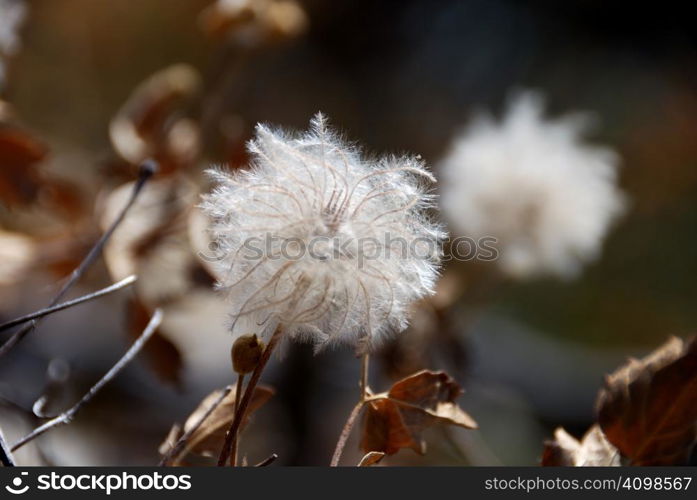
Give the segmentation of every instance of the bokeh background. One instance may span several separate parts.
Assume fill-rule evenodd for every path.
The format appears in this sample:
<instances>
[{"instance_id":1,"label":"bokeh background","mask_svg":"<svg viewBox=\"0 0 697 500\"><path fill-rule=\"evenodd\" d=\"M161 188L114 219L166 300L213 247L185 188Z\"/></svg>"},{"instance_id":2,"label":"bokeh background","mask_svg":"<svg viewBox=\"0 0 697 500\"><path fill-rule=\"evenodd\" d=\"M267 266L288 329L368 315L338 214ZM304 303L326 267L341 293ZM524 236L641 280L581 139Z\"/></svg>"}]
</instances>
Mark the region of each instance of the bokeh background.
<instances>
[{"instance_id":1,"label":"bokeh background","mask_svg":"<svg viewBox=\"0 0 697 500\"><path fill-rule=\"evenodd\" d=\"M622 160L620 185L630 200L628 211L607 237L601 257L574 280L539 279L507 283L474 298L465 293L453 302L427 347L420 345L419 324L390 344L372 361L371 384L378 391L415 368L445 369L466 388L460 404L480 423L481 430L437 429L429 434L429 452L422 457L406 449L388 460L391 465L530 465L538 463L544 441L559 424L578 436L592 423L595 395L605 375L631 355L643 355L672 335L688 336L697 326L697 78L695 32L686 9L677 2L650 5L573 0L567 2L498 0L304 1L263 28L218 20L209 0L118 2L83 0L29 0L17 51L5 58L1 120L28 132L44 152L19 167L0 162L3 190L20 194L0 204L0 230L27 239L0 239L0 255L8 268L0 281L0 320L42 307L98 235L113 191L135 177L135 156L125 155L113 133L115 118L137 121L160 153L166 141L190 146L161 153L166 176L185 176L203 190L200 172L210 164L244 165L244 146L257 121L303 130L314 113L321 109L344 134L375 154L406 151L421 154L428 164L436 164L474 112L486 109L499 113L511 91L532 88L545 93L550 116L577 110L592 111L598 121L591 140L615 148ZM171 309L162 353L138 360L112 383L69 425L47 434L17 456L25 463L144 465L157 463L159 446L174 422L182 422L208 392L232 382L224 305L205 290L207 277L200 278L196 288L173 299L155 291L142 301L166 303ZM126 291L49 317L24 343L0 361L0 424L11 442L38 422L30 414L32 402L46 392L54 409L66 408L110 367L132 339L134 291ZM253 463L276 451L279 464L325 465L357 393L358 362L348 348L313 355L311 346L299 345L274 362L264 379L278 390L273 400L257 414L241 445ZM176 108L167 100L148 123L148 102L137 101L133 91L154 73L183 62L197 84ZM155 254L136 266L156 285L179 260ZM86 293L111 282L114 271L100 261L71 293ZM479 270L461 265L455 270L466 284ZM359 461L356 439L347 447L346 463ZM30 252L31 264L14 273L11 267ZM155 209L144 208L137 217L147 218ZM171 139L172 121L181 125Z\"/></svg>"}]
</instances>

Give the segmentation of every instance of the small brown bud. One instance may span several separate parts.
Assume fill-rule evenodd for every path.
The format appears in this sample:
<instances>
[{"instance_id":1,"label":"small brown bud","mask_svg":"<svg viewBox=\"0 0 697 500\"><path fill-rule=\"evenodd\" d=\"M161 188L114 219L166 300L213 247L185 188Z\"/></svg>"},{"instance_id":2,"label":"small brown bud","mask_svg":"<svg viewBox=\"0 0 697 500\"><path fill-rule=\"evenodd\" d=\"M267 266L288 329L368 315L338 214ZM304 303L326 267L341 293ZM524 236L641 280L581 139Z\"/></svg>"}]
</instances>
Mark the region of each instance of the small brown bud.
<instances>
[{"instance_id":1,"label":"small brown bud","mask_svg":"<svg viewBox=\"0 0 697 500\"><path fill-rule=\"evenodd\" d=\"M231 352L232 362L234 371L239 374L246 374L252 372L258 364L265 347L264 342L258 339L256 334L251 335L247 334L242 336L234 341Z\"/></svg>"}]
</instances>

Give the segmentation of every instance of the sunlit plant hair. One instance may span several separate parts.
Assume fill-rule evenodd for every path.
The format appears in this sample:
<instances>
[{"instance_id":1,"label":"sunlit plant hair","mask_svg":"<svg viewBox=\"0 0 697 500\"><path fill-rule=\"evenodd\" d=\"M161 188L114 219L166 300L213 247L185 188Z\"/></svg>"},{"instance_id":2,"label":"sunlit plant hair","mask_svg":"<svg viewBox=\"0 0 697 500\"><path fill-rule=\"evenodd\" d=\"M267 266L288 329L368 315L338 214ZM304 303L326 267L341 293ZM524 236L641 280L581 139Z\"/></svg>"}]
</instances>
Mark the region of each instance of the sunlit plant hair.
<instances>
[{"instance_id":1,"label":"sunlit plant hair","mask_svg":"<svg viewBox=\"0 0 697 500\"><path fill-rule=\"evenodd\" d=\"M494 237L498 240L499 257L497 264L503 272L519 279L547 273L571 278L582 269L583 265L599 254L603 239L610 225L624 209L625 200L617 185L618 157L612 149L589 144L582 139L588 124L588 115L575 114L552 120L544 119L544 102L541 95L533 92L525 92L514 97L500 123L496 123L487 116L481 117L455 138L450 152L439 165L444 179L441 202L442 210L455 233L473 238Z\"/></svg>"},{"instance_id":2,"label":"sunlit plant hair","mask_svg":"<svg viewBox=\"0 0 697 500\"><path fill-rule=\"evenodd\" d=\"M327 128L325 118L319 113L313 118L309 131L296 136L258 124L255 137L248 145L252 160L248 169L230 173L220 170L209 171L217 186L205 197L201 207L210 220L209 234L217 246L218 259L214 264L220 288L230 302L233 334L267 332L269 325L281 324L287 337L310 340L319 346L340 342L367 349L376 344L390 331L402 331L406 326L411 301L432 293L439 260L439 253L418 254L379 247L386 237L408 243L429 242L434 249L442 236L440 227L429 218L426 212L433 204L433 197L427 193L427 187L434 179L418 157L393 156L371 161ZM262 256L247 245L251 242L274 241ZM302 252L312 244L313 252Z\"/></svg>"}]
</instances>

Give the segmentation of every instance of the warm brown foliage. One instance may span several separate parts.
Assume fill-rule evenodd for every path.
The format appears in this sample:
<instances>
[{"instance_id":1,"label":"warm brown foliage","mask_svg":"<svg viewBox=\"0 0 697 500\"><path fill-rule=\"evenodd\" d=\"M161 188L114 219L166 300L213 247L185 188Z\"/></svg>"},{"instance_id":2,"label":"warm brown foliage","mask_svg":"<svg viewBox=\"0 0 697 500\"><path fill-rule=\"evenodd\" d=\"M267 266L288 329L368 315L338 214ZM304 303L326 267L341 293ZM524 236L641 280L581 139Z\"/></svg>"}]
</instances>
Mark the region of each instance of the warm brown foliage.
<instances>
[{"instance_id":1,"label":"warm brown foliage","mask_svg":"<svg viewBox=\"0 0 697 500\"><path fill-rule=\"evenodd\" d=\"M686 341L674 337L648 356L640 360L633 359L621 368L606 378L605 386L600 392L597 404L599 424L610 442L614 444L632 465L673 465L685 462L697 436L697 340Z\"/></svg>"},{"instance_id":2,"label":"warm brown foliage","mask_svg":"<svg viewBox=\"0 0 697 500\"><path fill-rule=\"evenodd\" d=\"M194 68L183 64L178 64L157 72L136 88L110 124L110 137L114 148L122 158L133 164L137 164L150 156L157 160L161 167L160 175L165 175L185 166L190 166L198 155L200 144L198 124L183 115L187 104L200 89L201 83L199 75Z\"/></svg>"},{"instance_id":3,"label":"warm brown foliage","mask_svg":"<svg viewBox=\"0 0 697 500\"><path fill-rule=\"evenodd\" d=\"M384 452L371 451L366 454L357 465L359 467L367 467L375 465L380 463L380 461L384 458L385 454Z\"/></svg>"},{"instance_id":4,"label":"warm brown foliage","mask_svg":"<svg viewBox=\"0 0 697 500\"><path fill-rule=\"evenodd\" d=\"M137 274L141 279L142 286L138 288L139 297L150 307L165 304L181 297L195 285L191 279L199 264L189 245L187 230L188 215L197 197L196 188L191 183L172 178L154 180L132 208L133 216L124 222L115 232L113 237L105 249L105 260L110 273L115 280L131 274ZM103 227L107 227L114 219L118 209L130 191L130 183L112 192L106 200L102 221Z\"/></svg>"},{"instance_id":5,"label":"warm brown foliage","mask_svg":"<svg viewBox=\"0 0 697 500\"><path fill-rule=\"evenodd\" d=\"M226 432L233 419L236 395L236 390L231 390L220 403L204 421L200 423L202 418L221 395L222 390L216 390L205 398L188 418L182 428L175 424L167 438L160 448L160 454L166 454L184 434L195 429L188 438L182 451L175 456L172 465L187 465L187 457L200 456L208 457L217 455L224 441ZM262 406L274 395L275 391L267 386L260 385L256 387L241 426L245 426L251 414Z\"/></svg>"},{"instance_id":6,"label":"warm brown foliage","mask_svg":"<svg viewBox=\"0 0 697 500\"><path fill-rule=\"evenodd\" d=\"M686 341L673 336L669 341L641 360L631 359L623 366L606 377L605 386L599 393L597 403L598 423L589 430L580 442L560 428L555 431L555 439L546 443L541 462L542 466L615 466L624 464L646 466L682 465L686 462L697 438L697 339Z\"/></svg>"},{"instance_id":7,"label":"warm brown foliage","mask_svg":"<svg viewBox=\"0 0 697 500\"><path fill-rule=\"evenodd\" d=\"M217 38L234 37L242 42L262 44L276 43L299 35L307 29L308 21L305 13L301 6L294 0L244 0L240 2L218 1L204 10L201 15L201 22L203 29L209 36Z\"/></svg>"},{"instance_id":8,"label":"warm brown foliage","mask_svg":"<svg viewBox=\"0 0 697 500\"><path fill-rule=\"evenodd\" d=\"M26 204L34 201L40 188L39 173L37 169L38 163L44 159L47 153L46 147L34 137L11 121L10 113L7 105L0 101L0 165L2 165L2 174L0 178L0 202L11 207L17 205Z\"/></svg>"},{"instance_id":9,"label":"warm brown foliage","mask_svg":"<svg viewBox=\"0 0 697 500\"><path fill-rule=\"evenodd\" d=\"M410 448L421 454L425 453L425 442L421 434L426 428L439 423L454 425L469 429L477 428L476 422L453 401L463 392L461 388L450 376L443 372L436 372L424 370L396 382L388 392L371 397L367 407L361 446L365 452L378 451L391 455L403 448Z\"/></svg>"}]
</instances>

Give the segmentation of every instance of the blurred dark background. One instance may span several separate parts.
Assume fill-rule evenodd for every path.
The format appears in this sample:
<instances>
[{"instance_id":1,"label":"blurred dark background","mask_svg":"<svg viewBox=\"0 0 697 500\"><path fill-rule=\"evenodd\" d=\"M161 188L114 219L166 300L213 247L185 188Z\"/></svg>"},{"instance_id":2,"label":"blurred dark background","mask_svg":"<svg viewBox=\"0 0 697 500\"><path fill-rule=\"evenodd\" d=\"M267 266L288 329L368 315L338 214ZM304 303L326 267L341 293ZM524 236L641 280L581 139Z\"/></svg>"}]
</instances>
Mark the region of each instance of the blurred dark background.
<instances>
[{"instance_id":1,"label":"blurred dark background","mask_svg":"<svg viewBox=\"0 0 697 500\"><path fill-rule=\"evenodd\" d=\"M697 51L693 19L684 3L643 4L634 2L473 0L451 1L404 0L400 1L310 0L301 3L309 19L306 32L288 41L252 50L208 39L197 18L209 0L114 2L84 0L32 1L21 35L22 49L12 60L3 98L51 151L41 170L80 187L80 202L98 207L102 192L119 184L109 168L115 159L108 132L110 122L137 85L158 70L182 61L200 70L206 88L215 93L215 111L249 136L252 124L262 121L302 130L315 112L321 109L341 131L373 153L408 151L420 154L434 165L473 113L487 108L499 113L511 90L531 87L546 94L550 116L577 110L593 111L599 124L591 139L616 149L622 158L621 185L631 199L628 213L607 237L602 257L573 282L545 279L509 284L484 304L457 303L448 314L449 329L456 332L459 356L434 348L429 368L447 370L467 389L461 405L480 422L481 431L434 430L425 458L404 450L389 461L398 464L528 465L537 463L545 440L559 424L578 436L592 423L594 398L604 376L631 355L642 355L673 335L687 336L697 325L697 135ZM157 461L157 447L174 421L181 421L209 391L233 381L226 350L212 350L205 369L190 367L179 390L157 380L143 363L135 364L109 386L74 423L41 439L43 458L61 464L149 464ZM355 401L358 363L348 349L313 355L310 346L296 346L266 376L279 393L258 415L245 439L251 462L275 451L283 464L327 465L343 421ZM0 395L25 408L41 393L49 360L66 359L71 373L62 397L70 403L107 369L126 345L123 294L51 317L22 347L0 362ZM0 317L9 318L47 303L57 279L46 273L34 273L19 282L0 286ZM51 221L32 208L2 209L1 228L35 235L52 232ZM390 345L372 365L373 388L385 389L393 376ZM29 425L19 410L2 409L4 431L16 437ZM216 145L208 146L196 167L231 160ZM84 293L109 281L102 264L82 282ZM215 341L190 328L191 341L226 346L224 332ZM360 454L352 442L346 460L358 459ZM42 461L35 450L27 450L27 460ZM97 227L97 211L84 224Z\"/></svg>"}]
</instances>

